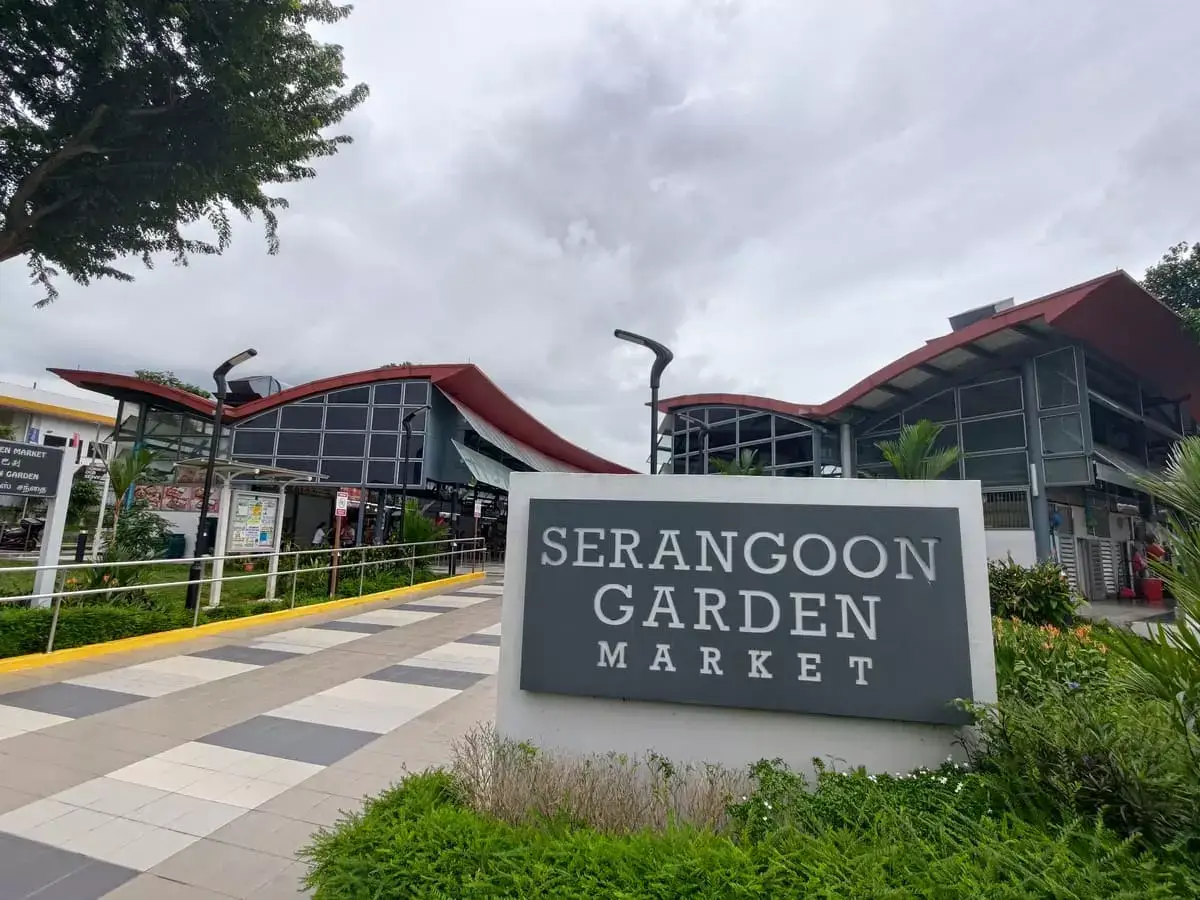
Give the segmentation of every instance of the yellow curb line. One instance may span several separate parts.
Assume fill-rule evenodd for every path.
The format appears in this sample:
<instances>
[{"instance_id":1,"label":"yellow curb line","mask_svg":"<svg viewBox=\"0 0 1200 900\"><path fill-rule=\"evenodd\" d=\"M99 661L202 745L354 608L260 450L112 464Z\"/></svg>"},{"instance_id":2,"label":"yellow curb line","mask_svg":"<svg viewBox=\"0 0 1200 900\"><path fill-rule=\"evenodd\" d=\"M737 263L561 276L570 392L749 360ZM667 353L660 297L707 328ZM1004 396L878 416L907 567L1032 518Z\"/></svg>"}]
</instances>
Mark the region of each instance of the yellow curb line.
<instances>
[{"instance_id":1,"label":"yellow curb line","mask_svg":"<svg viewBox=\"0 0 1200 900\"><path fill-rule=\"evenodd\" d=\"M480 572L450 577L364 595L245 617L209 623L195 627L186 627L50 652L0 659L0 673L40 668L65 662L91 659L137 649L183 642L239 629L295 619L427 591L432 588L442 588L486 579L485 573Z\"/></svg>"}]
</instances>

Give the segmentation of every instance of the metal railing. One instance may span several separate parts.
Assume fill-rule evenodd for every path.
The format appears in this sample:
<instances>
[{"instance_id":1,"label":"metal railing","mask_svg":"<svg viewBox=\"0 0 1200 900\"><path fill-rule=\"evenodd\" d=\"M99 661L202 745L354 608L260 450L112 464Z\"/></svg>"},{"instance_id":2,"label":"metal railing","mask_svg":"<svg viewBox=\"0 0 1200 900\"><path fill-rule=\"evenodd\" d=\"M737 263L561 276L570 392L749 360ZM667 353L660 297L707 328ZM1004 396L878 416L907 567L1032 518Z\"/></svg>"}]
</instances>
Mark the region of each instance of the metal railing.
<instances>
[{"instance_id":1,"label":"metal railing","mask_svg":"<svg viewBox=\"0 0 1200 900\"><path fill-rule=\"evenodd\" d=\"M1003 488L999 489L984 489L983 494L984 527L990 530L1031 529L1032 519L1029 492L1027 488Z\"/></svg>"},{"instance_id":2,"label":"metal railing","mask_svg":"<svg viewBox=\"0 0 1200 900\"><path fill-rule=\"evenodd\" d=\"M0 577L31 575L36 585L38 573L53 571L53 589L0 597L0 605L22 605L53 609L46 652L52 652L62 604L81 605L94 600L123 603L119 596L189 587L186 566L197 561L202 564L201 601L194 606L191 627L198 627L201 610L219 608L212 601L225 585L254 580L264 581L263 597L255 599L239 598L236 603L280 602L287 593L289 610L297 605L297 585L302 581L313 582L311 577L329 573L314 595L304 595L305 604L339 598L341 590L357 576L358 595L362 595L369 575L374 579L391 572L403 577L395 588L415 583L418 569L450 575L485 571L486 549L481 538L448 538L435 541L282 551L271 553L118 561L101 561L6 567L0 568ZM170 569L181 569L181 579L161 581L144 577L147 571ZM266 569L245 574L224 574L225 566L266 564ZM136 580L122 585L120 576L125 571L137 572ZM91 582L100 581L100 586L77 587L76 574ZM209 604L205 605L203 591L207 586ZM279 586L291 584L281 593ZM178 598L182 608L184 594Z\"/></svg>"}]
</instances>

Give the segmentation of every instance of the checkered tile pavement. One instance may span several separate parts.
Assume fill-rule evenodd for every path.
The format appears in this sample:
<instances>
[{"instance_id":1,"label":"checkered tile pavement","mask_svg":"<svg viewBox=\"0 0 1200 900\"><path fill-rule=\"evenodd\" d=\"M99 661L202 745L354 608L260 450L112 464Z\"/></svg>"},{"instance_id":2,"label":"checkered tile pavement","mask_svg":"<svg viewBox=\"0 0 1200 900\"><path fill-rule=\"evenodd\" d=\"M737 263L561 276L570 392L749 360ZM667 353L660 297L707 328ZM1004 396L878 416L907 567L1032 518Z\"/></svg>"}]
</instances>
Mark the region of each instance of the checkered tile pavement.
<instances>
[{"instance_id":1,"label":"checkered tile pavement","mask_svg":"<svg viewBox=\"0 0 1200 900\"><path fill-rule=\"evenodd\" d=\"M154 898L297 897L302 870L294 855L315 829L398 777L406 765L417 769L443 758L448 740L491 714L499 656L499 584L484 585L174 656L113 668L0 694L0 899L81 900ZM20 768L31 772L23 788Z\"/></svg>"}]
</instances>

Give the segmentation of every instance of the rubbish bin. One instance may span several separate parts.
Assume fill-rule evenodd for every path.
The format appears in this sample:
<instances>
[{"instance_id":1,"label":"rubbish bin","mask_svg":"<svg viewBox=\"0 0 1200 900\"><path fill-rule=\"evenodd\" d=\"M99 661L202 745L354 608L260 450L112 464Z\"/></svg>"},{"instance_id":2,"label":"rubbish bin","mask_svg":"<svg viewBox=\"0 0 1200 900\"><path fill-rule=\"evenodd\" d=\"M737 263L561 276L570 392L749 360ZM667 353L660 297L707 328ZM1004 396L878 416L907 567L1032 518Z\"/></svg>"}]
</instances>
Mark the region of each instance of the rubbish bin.
<instances>
[{"instance_id":1,"label":"rubbish bin","mask_svg":"<svg viewBox=\"0 0 1200 900\"><path fill-rule=\"evenodd\" d=\"M184 558L186 549L186 536L181 533L172 533L167 535L166 544L164 552L165 559L180 559Z\"/></svg>"}]
</instances>

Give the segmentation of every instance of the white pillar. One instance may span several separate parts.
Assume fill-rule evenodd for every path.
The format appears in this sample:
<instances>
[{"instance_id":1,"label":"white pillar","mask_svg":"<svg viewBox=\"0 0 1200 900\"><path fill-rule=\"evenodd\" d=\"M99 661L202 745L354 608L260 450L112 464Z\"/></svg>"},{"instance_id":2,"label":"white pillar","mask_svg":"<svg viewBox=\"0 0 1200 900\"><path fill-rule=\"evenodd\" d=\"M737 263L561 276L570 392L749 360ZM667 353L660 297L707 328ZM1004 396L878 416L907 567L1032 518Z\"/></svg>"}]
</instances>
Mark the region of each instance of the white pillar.
<instances>
[{"instance_id":1,"label":"white pillar","mask_svg":"<svg viewBox=\"0 0 1200 900\"><path fill-rule=\"evenodd\" d=\"M840 445L841 476L846 479L855 477L854 466L854 437L852 428L849 423L842 423L839 430Z\"/></svg>"},{"instance_id":2,"label":"white pillar","mask_svg":"<svg viewBox=\"0 0 1200 900\"><path fill-rule=\"evenodd\" d=\"M280 485L278 505L275 518L274 531L274 537L272 553L269 563L269 573L267 581L265 599L270 600L275 599L277 587L277 574L279 565L282 531L286 501L286 483Z\"/></svg>"},{"instance_id":3,"label":"white pillar","mask_svg":"<svg viewBox=\"0 0 1200 900\"><path fill-rule=\"evenodd\" d=\"M55 496L47 503L47 517L43 531L38 566L59 566L67 510L76 466L73 456L64 449L61 453L61 464ZM35 575L33 594L38 595L30 604L36 607L51 607L58 568L38 569Z\"/></svg>"},{"instance_id":4,"label":"white pillar","mask_svg":"<svg viewBox=\"0 0 1200 900\"><path fill-rule=\"evenodd\" d=\"M106 464L104 471L102 491L95 532L93 539L92 557L93 561L99 560L102 544L102 537L104 530L104 520L110 487L110 478Z\"/></svg>"},{"instance_id":5,"label":"white pillar","mask_svg":"<svg viewBox=\"0 0 1200 900\"><path fill-rule=\"evenodd\" d=\"M210 589L208 606L213 607L220 605L221 580L223 576L224 560L226 553L228 524L232 509L232 490L230 477L224 477L220 486L218 518L213 550L213 558L210 576L212 580Z\"/></svg>"}]
</instances>

